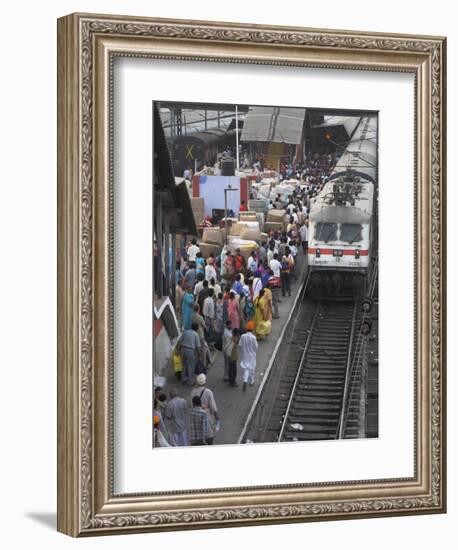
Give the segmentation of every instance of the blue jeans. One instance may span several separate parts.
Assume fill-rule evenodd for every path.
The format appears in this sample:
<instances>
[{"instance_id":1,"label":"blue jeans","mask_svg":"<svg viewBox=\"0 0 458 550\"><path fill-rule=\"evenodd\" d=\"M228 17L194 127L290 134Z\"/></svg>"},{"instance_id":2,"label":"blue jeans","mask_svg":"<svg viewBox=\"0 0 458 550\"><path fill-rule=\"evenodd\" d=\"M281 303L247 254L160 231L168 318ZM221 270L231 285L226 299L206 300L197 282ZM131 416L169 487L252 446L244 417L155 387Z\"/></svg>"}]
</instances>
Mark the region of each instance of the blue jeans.
<instances>
[{"instance_id":1,"label":"blue jeans","mask_svg":"<svg viewBox=\"0 0 458 550\"><path fill-rule=\"evenodd\" d=\"M196 353L194 349L184 348L183 346L182 351L183 364L182 375L182 382L187 382L188 385L193 385L195 380Z\"/></svg>"}]
</instances>

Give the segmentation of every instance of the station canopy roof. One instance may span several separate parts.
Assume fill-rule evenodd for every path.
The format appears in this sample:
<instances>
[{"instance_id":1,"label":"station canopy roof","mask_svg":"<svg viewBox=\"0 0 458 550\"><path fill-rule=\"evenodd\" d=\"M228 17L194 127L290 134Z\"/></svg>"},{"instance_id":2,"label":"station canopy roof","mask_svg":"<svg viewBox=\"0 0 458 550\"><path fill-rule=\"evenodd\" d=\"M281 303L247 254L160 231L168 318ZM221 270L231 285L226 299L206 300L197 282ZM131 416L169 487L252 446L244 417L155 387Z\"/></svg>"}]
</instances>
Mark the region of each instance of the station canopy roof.
<instances>
[{"instance_id":1,"label":"station canopy roof","mask_svg":"<svg viewBox=\"0 0 458 550\"><path fill-rule=\"evenodd\" d=\"M360 116L325 116L324 121L320 124L313 127L325 130L332 130L340 128L344 129L349 139L352 136L360 120Z\"/></svg>"},{"instance_id":2,"label":"station canopy roof","mask_svg":"<svg viewBox=\"0 0 458 550\"><path fill-rule=\"evenodd\" d=\"M271 142L295 144L300 144L302 141L303 129L306 109L302 108L262 107L251 107L246 115L241 136L241 141L250 142Z\"/></svg>"}]
</instances>

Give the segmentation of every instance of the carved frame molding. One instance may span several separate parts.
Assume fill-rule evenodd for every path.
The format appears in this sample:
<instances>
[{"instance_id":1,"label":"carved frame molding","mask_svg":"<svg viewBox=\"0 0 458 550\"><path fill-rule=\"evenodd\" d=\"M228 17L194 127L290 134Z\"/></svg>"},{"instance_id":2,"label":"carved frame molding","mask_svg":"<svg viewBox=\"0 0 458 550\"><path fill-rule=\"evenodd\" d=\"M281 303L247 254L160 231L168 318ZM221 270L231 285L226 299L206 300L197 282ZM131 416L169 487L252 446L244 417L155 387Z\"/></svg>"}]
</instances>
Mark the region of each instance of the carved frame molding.
<instances>
[{"instance_id":1,"label":"carved frame molding","mask_svg":"<svg viewBox=\"0 0 458 550\"><path fill-rule=\"evenodd\" d=\"M59 206L58 381L59 437L58 460L58 530L73 536L114 533L350 518L445 511L445 38L419 37L221 23L75 14L58 20L59 62L58 66L59 96L58 202ZM112 239L113 221L110 209L112 170L112 60L117 56L123 56L329 68L351 68L376 71L409 71L416 77L416 293L416 391L415 478L407 479L193 491L132 495L114 495L112 489L112 326Z\"/></svg>"}]
</instances>

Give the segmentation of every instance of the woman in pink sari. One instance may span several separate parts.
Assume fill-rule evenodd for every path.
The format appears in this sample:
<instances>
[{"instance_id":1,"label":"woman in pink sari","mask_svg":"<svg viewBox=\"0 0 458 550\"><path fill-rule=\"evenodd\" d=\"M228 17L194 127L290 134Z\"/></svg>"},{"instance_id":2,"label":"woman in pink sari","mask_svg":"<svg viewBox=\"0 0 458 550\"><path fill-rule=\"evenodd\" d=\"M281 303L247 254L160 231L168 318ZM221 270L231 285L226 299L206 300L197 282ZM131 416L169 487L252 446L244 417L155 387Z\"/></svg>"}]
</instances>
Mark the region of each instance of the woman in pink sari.
<instances>
[{"instance_id":1,"label":"woman in pink sari","mask_svg":"<svg viewBox=\"0 0 458 550\"><path fill-rule=\"evenodd\" d=\"M236 328L240 330L240 316L239 301L235 298L235 294L232 290L229 294L229 298L227 308L228 314L228 318L232 323L232 329Z\"/></svg>"}]
</instances>

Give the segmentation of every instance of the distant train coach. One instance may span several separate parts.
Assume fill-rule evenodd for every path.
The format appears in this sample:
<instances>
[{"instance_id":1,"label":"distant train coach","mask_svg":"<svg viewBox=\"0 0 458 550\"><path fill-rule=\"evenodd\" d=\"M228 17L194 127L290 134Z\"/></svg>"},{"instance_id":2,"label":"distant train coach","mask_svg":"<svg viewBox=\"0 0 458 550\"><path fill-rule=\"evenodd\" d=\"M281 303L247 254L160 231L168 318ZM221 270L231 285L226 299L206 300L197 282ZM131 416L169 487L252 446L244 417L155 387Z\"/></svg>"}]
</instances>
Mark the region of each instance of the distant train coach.
<instances>
[{"instance_id":1,"label":"distant train coach","mask_svg":"<svg viewBox=\"0 0 458 550\"><path fill-rule=\"evenodd\" d=\"M377 168L376 117L362 117L345 151L327 182L312 205L309 216L309 238L308 261L311 287L335 295L344 290L364 290L372 253L374 225L374 200L376 188Z\"/></svg>"},{"instance_id":2,"label":"distant train coach","mask_svg":"<svg viewBox=\"0 0 458 550\"><path fill-rule=\"evenodd\" d=\"M173 141L171 149L175 174L181 176L184 170L188 168L197 169L201 168L204 164L208 166L216 164L217 154L229 146L234 150L236 146L236 129L228 130L214 128L216 129L194 132L187 135L183 135L178 137Z\"/></svg>"}]
</instances>

